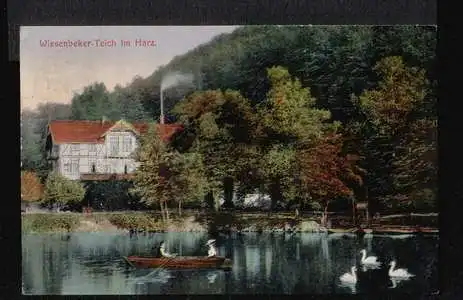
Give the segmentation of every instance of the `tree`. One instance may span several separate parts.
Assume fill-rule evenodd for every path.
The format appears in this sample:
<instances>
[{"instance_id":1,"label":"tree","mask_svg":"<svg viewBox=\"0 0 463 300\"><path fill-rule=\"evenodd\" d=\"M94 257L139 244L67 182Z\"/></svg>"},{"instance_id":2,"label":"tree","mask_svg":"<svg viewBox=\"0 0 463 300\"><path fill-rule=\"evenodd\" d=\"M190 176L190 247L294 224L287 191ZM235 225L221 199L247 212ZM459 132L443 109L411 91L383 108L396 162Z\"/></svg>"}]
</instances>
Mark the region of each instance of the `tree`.
<instances>
[{"instance_id":1,"label":"tree","mask_svg":"<svg viewBox=\"0 0 463 300\"><path fill-rule=\"evenodd\" d=\"M21 199L25 201L38 201L43 198L44 188L43 183L42 185L39 178L34 172L26 171L22 171L21 174Z\"/></svg>"},{"instance_id":2,"label":"tree","mask_svg":"<svg viewBox=\"0 0 463 300\"><path fill-rule=\"evenodd\" d=\"M138 203L137 199L129 192L133 187L133 183L129 180L117 180L111 179L106 181L95 181L87 182L85 186L87 191L84 200L87 205L99 209L104 208L105 210L130 209L136 208Z\"/></svg>"},{"instance_id":3,"label":"tree","mask_svg":"<svg viewBox=\"0 0 463 300\"><path fill-rule=\"evenodd\" d=\"M70 106L66 104L54 103L48 103L44 104L39 104L36 110L24 110L21 114L21 124L22 149L21 154L22 170L31 170L37 173L42 182L45 179L49 171L49 167L46 158L45 147L47 131L47 126L49 122L55 120L68 119L70 115Z\"/></svg>"},{"instance_id":4,"label":"tree","mask_svg":"<svg viewBox=\"0 0 463 300\"><path fill-rule=\"evenodd\" d=\"M78 181L68 179L54 172L49 174L45 183L45 191L44 196L43 203L49 206L56 204L60 207L67 205L76 204L82 201L85 195L86 191L83 185Z\"/></svg>"},{"instance_id":5,"label":"tree","mask_svg":"<svg viewBox=\"0 0 463 300\"><path fill-rule=\"evenodd\" d=\"M394 193L391 200L396 200L397 204L400 208L411 207L417 210L435 210L437 207L437 190L438 186L437 179L437 121L430 119L419 119L411 124L407 133L403 134L396 149L395 159L392 164L394 169L393 178Z\"/></svg>"},{"instance_id":6,"label":"tree","mask_svg":"<svg viewBox=\"0 0 463 300\"><path fill-rule=\"evenodd\" d=\"M102 117L107 115L111 108L109 97L109 94L104 83L93 83L93 84L84 88L83 92L79 94L75 94L73 98L71 103L72 117L75 120L101 120Z\"/></svg>"},{"instance_id":7,"label":"tree","mask_svg":"<svg viewBox=\"0 0 463 300\"><path fill-rule=\"evenodd\" d=\"M315 102L308 88L303 88L298 79L292 79L288 71L282 67L268 68L268 76L271 83L271 88L267 95L267 101L258 106L258 119L255 142L262 158L260 167L258 171L265 184L267 191L270 195L272 200L271 210L275 209L278 201L295 197L295 180L298 176L294 173L296 159L295 155L298 148L310 146L317 139L323 135L325 131L336 127L338 124L325 124L330 117L329 111L314 108Z\"/></svg>"},{"instance_id":8,"label":"tree","mask_svg":"<svg viewBox=\"0 0 463 300\"><path fill-rule=\"evenodd\" d=\"M140 121L145 121L153 118L150 118L148 112L146 112L143 106L142 100L140 95L135 87L129 88L123 88L119 86L116 86L113 92L109 94L109 100L111 104L111 108L108 113L108 117L113 120L117 120L124 119L131 122Z\"/></svg>"},{"instance_id":9,"label":"tree","mask_svg":"<svg viewBox=\"0 0 463 300\"><path fill-rule=\"evenodd\" d=\"M185 129L180 141L184 146L179 150L185 153L198 153L204 160L204 173L207 179L209 189L206 198L206 202L210 208L218 208L218 196L224 190L225 201L224 206L233 207L233 195L235 183L239 181L239 177L248 162L242 159L246 146L252 138L251 136L253 120L252 110L248 100L241 96L238 92L230 90L222 91L218 90L192 93L174 109Z\"/></svg>"},{"instance_id":10,"label":"tree","mask_svg":"<svg viewBox=\"0 0 463 300\"><path fill-rule=\"evenodd\" d=\"M170 192L171 188L167 179L169 175L167 166L171 155L168 151L167 146L162 140L159 135L156 124L151 124L147 133L142 136L140 146L137 154L139 165L134 175L134 187L133 192L137 194L141 197L141 201L145 203L149 206L159 205L164 222L169 220L169 212L167 203L171 197Z\"/></svg>"},{"instance_id":11,"label":"tree","mask_svg":"<svg viewBox=\"0 0 463 300\"><path fill-rule=\"evenodd\" d=\"M204 197L206 193L208 185L205 175L205 171L203 159L199 153L187 153L181 154L173 150L174 152L173 158L169 162L168 168L170 169L169 184L172 188L171 193L173 200L176 200L178 204L178 212L181 217L182 214L182 207L184 203L191 203L201 201Z\"/></svg>"},{"instance_id":12,"label":"tree","mask_svg":"<svg viewBox=\"0 0 463 300\"><path fill-rule=\"evenodd\" d=\"M326 227L328 207L331 201L337 198L344 198L353 196L353 192L349 185L351 183L362 184L362 178L356 164L357 158L351 155L344 155L342 148L342 137L338 134L330 134L320 139L317 145L313 147L299 150L297 154L297 163L300 174L301 186L303 192L307 195L306 200L313 206L323 209L322 220L322 225Z\"/></svg>"},{"instance_id":13,"label":"tree","mask_svg":"<svg viewBox=\"0 0 463 300\"><path fill-rule=\"evenodd\" d=\"M404 156L402 149L413 145L412 141L417 138L416 131L411 130L419 118L418 111L426 96L428 89L428 83L424 70L407 67L400 57L387 57L378 62L374 69L377 73L380 80L376 88L364 91L356 101L364 115L364 121L360 124L358 132L361 137L361 155L365 157L364 166L368 171L366 178L366 185L369 197L390 207L397 191L397 176L406 176L411 181L413 176L406 170L397 166L405 161L398 163L398 159L405 159L410 161L410 155ZM397 173L400 169L402 174ZM405 164L411 167L410 163Z\"/></svg>"},{"instance_id":14,"label":"tree","mask_svg":"<svg viewBox=\"0 0 463 300\"><path fill-rule=\"evenodd\" d=\"M151 129L142 137L141 145L138 152L139 167L135 173L134 180L134 187L133 192L138 194L143 202L150 206L159 205L163 219L169 222L169 213L168 204L174 202L178 203L179 215L181 212L183 203L196 200L203 197L207 188L207 182L205 179L203 161L202 157L195 153L189 153L181 154L177 151L173 149L160 138L157 130L156 123L149 128Z\"/></svg>"}]
</instances>

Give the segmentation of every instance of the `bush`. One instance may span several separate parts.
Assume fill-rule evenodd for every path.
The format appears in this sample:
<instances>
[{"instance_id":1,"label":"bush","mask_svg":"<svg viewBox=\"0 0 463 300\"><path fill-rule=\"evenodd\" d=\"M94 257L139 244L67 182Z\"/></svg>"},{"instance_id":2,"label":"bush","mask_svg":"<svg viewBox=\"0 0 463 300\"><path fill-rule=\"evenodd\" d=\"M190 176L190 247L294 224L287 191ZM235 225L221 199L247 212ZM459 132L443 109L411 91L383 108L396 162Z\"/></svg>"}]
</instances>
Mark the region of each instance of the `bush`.
<instances>
[{"instance_id":1,"label":"bush","mask_svg":"<svg viewBox=\"0 0 463 300\"><path fill-rule=\"evenodd\" d=\"M151 215L145 214L114 214L109 216L109 220L112 224L121 229L129 229L151 231L157 231L162 229L163 227L162 221L159 219L155 219L155 217Z\"/></svg>"},{"instance_id":2,"label":"bush","mask_svg":"<svg viewBox=\"0 0 463 300\"><path fill-rule=\"evenodd\" d=\"M80 216L73 214L61 214L57 215L51 214L31 214L27 215L22 215L22 233L37 232L44 232L67 231L72 231L77 228L80 222Z\"/></svg>"},{"instance_id":3,"label":"bush","mask_svg":"<svg viewBox=\"0 0 463 300\"><path fill-rule=\"evenodd\" d=\"M86 190L87 190L84 201L86 204L97 210L104 210L109 211L130 209L134 210L137 209L144 208L144 205L140 203L139 199L134 195L129 192L133 186L131 182L124 180L111 180L107 181L97 181L86 183Z\"/></svg>"},{"instance_id":4,"label":"bush","mask_svg":"<svg viewBox=\"0 0 463 300\"><path fill-rule=\"evenodd\" d=\"M78 181L70 180L54 172L49 174L46 181L45 186L45 192L43 202L46 205L50 206L56 204L61 206L66 205L71 205L76 204L82 201L85 195L85 189L83 185Z\"/></svg>"}]
</instances>

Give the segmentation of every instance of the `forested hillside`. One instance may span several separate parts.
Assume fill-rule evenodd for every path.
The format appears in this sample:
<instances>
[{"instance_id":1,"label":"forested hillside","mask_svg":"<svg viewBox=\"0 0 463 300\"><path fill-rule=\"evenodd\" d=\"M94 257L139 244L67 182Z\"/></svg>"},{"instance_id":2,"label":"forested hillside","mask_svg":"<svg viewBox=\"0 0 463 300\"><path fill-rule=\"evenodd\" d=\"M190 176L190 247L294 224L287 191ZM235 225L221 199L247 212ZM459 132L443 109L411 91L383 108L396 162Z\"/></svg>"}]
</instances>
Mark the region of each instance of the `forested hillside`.
<instances>
[{"instance_id":1,"label":"forested hillside","mask_svg":"<svg viewBox=\"0 0 463 300\"><path fill-rule=\"evenodd\" d=\"M233 136L234 141L242 145L255 146L252 139L260 139L275 151L256 149L270 156L286 153L281 147L301 125L294 148L301 146L308 125L280 123L273 113L281 113L282 118L303 120L305 112L313 114L315 110L327 112L320 124L328 122L337 128L331 137L311 147L309 152L297 152L298 167L304 165L308 171L329 155L340 155L346 159L335 164L337 168L353 163L357 171L345 181L358 199L375 199L378 206L395 207L410 206L429 209L434 208L437 188L437 156L436 143L437 125L436 90L437 84L435 48L437 35L435 27L411 26L372 27L368 26L242 26L230 34L223 34L185 54L172 59L170 63L156 70L147 78L136 77L128 86L116 86L110 93L104 83L95 83L73 97L70 105L50 104L40 106L37 111L24 111L22 115L23 125L21 133L24 141L22 157L24 169L46 174L43 158L43 136L46 123L54 119L81 119L96 120L102 118L152 121L159 119L161 83L166 77L187 76L191 79L167 88L164 93L165 107L169 121L193 122L198 116L189 116L185 105L196 102L200 91L229 90L239 92L239 97L235 94L208 96L219 100L221 109L236 107L234 118L240 118L259 129L251 130L237 127L228 119L227 131L247 131L248 138L238 141L238 134ZM287 110L279 111L268 102L286 89L286 85L278 85L281 79L293 86L291 94L285 94L288 99L294 97L294 93L300 93L300 99L313 99L314 103L307 112L288 106ZM276 170L259 165L266 173L248 181L256 185L263 184L259 179L272 177L281 186L285 176L271 172L284 172L284 168ZM284 189L274 189L275 185L270 182L269 194L295 193ZM258 117L259 121L243 116L243 109ZM326 190L335 190L333 183L326 181L322 187ZM304 173L307 182L311 184L310 178L321 175L316 173ZM223 177L226 179L246 176L237 172ZM232 166L233 162L216 162L222 168ZM268 163L272 165L280 159L270 157ZM308 184L304 187L313 190L322 188ZM299 91L299 83L301 89L308 88L309 94ZM283 67L270 72L269 67ZM295 106L301 105L297 99L292 102ZM349 195L341 192L335 197ZM353 168L346 168L347 173L352 172ZM213 110L215 116L222 114ZM208 140L213 144L215 137ZM247 150L239 155L249 154ZM193 151L189 148L182 151Z\"/></svg>"}]
</instances>

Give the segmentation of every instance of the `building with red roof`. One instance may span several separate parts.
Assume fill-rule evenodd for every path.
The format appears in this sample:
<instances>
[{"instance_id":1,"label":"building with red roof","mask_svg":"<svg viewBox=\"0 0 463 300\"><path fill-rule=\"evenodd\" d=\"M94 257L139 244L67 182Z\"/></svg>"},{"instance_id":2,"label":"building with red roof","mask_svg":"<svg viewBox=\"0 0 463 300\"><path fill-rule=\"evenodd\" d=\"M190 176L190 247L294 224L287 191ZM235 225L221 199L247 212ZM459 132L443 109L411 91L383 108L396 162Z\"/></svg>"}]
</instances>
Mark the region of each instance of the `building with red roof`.
<instances>
[{"instance_id":1,"label":"building with red roof","mask_svg":"<svg viewBox=\"0 0 463 300\"><path fill-rule=\"evenodd\" d=\"M136 169L138 165L134 156L135 151L139 144L140 135L145 134L149 127L149 123L132 123L122 120L116 122L106 121L85 121L57 120L49 123L47 133L46 150L53 170L72 180L106 180L111 178L120 179L129 177ZM175 124L157 124L159 134L164 141L168 141L177 131L181 129L181 125Z\"/></svg>"}]
</instances>

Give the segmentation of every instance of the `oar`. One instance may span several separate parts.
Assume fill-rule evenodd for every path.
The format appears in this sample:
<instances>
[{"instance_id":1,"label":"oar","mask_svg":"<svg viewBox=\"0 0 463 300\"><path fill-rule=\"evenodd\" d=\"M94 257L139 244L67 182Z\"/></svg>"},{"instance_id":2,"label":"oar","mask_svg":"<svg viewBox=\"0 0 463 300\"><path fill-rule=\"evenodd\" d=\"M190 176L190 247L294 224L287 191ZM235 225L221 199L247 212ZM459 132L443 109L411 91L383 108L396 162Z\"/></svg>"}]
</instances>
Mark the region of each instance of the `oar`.
<instances>
[{"instance_id":1,"label":"oar","mask_svg":"<svg viewBox=\"0 0 463 300\"><path fill-rule=\"evenodd\" d=\"M128 257L124 256L121 257L126 261L127 265L128 263L131 267L135 267L135 266L129 259L128 261Z\"/></svg>"},{"instance_id":2,"label":"oar","mask_svg":"<svg viewBox=\"0 0 463 300\"><path fill-rule=\"evenodd\" d=\"M141 278L145 278L150 276L154 274L159 271L163 267L175 257L169 257L165 262L153 270L153 271L146 275L141 277Z\"/></svg>"}]
</instances>

